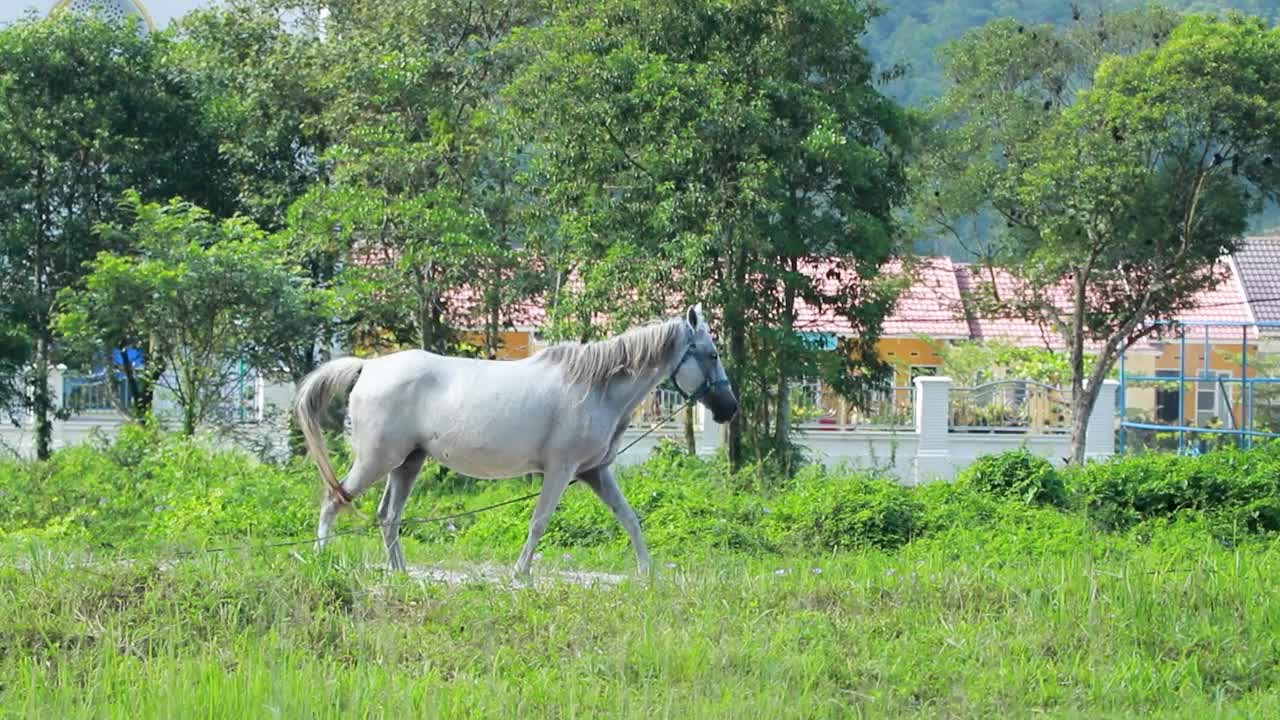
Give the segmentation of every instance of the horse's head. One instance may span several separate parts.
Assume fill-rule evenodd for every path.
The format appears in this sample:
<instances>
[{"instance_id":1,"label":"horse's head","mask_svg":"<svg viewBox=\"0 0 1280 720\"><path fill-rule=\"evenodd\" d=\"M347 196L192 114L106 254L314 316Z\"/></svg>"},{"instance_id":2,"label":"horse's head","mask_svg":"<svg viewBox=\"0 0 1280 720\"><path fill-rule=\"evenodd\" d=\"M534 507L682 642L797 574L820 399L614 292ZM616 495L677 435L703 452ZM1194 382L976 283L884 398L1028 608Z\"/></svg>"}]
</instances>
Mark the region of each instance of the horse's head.
<instances>
[{"instance_id":1,"label":"horse's head","mask_svg":"<svg viewBox=\"0 0 1280 720\"><path fill-rule=\"evenodd\" d=\"M688 398L701 402L710 410L715 421L722 424L732 419L738 408L738 402L728 379L700 305L689 307L685 319L688 329L688 343L681 351L681 357L672 373L672 381L678 390Z\"/></svg>"}]
</instances>

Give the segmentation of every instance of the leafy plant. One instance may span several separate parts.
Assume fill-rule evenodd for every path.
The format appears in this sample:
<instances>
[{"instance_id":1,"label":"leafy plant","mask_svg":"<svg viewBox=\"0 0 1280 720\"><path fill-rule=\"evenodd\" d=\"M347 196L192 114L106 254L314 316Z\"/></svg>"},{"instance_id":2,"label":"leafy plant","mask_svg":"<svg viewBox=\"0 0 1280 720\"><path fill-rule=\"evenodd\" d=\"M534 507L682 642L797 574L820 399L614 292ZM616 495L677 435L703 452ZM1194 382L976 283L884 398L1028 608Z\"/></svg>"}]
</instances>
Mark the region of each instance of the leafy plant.
<instances>
[{"instance_id":1,"label":"leafy plant","mask_svg":"<svg viewBox=\"0 0 1280 720\"><path fill-rule=\"evenodd\" d=\"M1017 499L1027 504L1045 504L1061 507L1066 505L1067 497L1062 478L1049 461L1023 448L998 454L980 457L957 476L957 483L994 496Z\"/></svg>"}]
</instances>

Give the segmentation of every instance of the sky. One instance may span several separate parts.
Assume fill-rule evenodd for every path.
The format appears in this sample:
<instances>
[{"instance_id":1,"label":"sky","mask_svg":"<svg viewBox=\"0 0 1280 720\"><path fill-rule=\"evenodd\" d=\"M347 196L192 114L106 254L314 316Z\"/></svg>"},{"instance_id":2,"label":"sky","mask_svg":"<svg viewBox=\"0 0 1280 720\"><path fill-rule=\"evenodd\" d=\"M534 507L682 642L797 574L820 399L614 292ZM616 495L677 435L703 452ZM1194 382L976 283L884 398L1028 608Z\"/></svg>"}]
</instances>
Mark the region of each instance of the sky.
<instances>
[{"instance_id":1,"label":"sky","mask_svg":"<svg viewBox=\"0 0 1280 720\"><path fill-rule=\"evenodd\" d=\"M159 27L167 26L171 20L182 16L194 8L214 4L209 0L140 0ZM42 13L46 13L55 4L57 0L0 0L0 23L5 23L22 17L28 9L33 8Z\"/></svg>"}]
</instances>

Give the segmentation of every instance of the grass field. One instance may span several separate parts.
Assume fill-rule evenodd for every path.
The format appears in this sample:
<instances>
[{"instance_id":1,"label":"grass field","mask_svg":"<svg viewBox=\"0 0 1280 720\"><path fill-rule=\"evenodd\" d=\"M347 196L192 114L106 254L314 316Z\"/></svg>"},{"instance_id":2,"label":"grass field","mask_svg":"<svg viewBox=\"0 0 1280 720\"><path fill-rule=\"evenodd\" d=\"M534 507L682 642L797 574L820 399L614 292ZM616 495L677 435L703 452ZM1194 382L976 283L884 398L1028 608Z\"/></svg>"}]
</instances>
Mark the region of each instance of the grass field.
<instances>
[{"instance_id":1,"label":"grass field","mask_svg":"<svg viewBox=\"0 0 1280 720\"><path fill-rule=\"evenodd\" d=\"M140 430L111 445L64 450L49 463L0 462L0 718L363 718L370 717L705 718L1276 717L1280 694L1280 451L1276 448L1196 458L1139 457L1059 475L1023 455L1000 456L955 484L909 489L867 474L809 469L792 479L730 473L723 465L667 453L621 475L653 548L657 577L635 579L624 535L588 490L573 486L551 523L533 586L513 586L506 571L519 549L530 507L516 504L450 525L414 525L405 540L410 565L472 572L479 564L499 568L500 581L437 582L386 573L381 544L368 534L343 536L322 556L307 547L266 549L263 541L310 534L318 490L314 470L303 462L275 468L239 454ZM409 516L451 513L523 494L531 485L517 481L483 485L429 473L410 502ZM553 579L561 569L624 573L622 584L585 586ZM200 551L249 536L248 544L210 555Z\"/></svg>"},{"instance_id":2,"label":"grass field","mask_svg":"<svg viewBox=\"0 0 1280 720\"><path fill-rule=\"evenodd\" d=\"M526 589L480 582L451 585L418 582L380 570L381 550L365 539L347 539L329 555L266 551L168 561L163 551L134 563L94 561L66 548L12 544L0 580L0 669L4 670L2 716L54 718L105 717L1023 717L1042 712L1057 717L1268 717L1280 704L1280 604L1273 587L1280 574L1280 548L1259 544L1231 551L1209 545L1177 552L1155 547L1098 558L1094 551L1042 553L1025 561L938 546L804 558L686 557L651 581L593 588L558 582ZM617 570L629 560L623 553L578 551L566 558L549 550L543 573L556 565ZM454 547L409 546L410 562L455 564Z\"/></svg>"}]
</instances>

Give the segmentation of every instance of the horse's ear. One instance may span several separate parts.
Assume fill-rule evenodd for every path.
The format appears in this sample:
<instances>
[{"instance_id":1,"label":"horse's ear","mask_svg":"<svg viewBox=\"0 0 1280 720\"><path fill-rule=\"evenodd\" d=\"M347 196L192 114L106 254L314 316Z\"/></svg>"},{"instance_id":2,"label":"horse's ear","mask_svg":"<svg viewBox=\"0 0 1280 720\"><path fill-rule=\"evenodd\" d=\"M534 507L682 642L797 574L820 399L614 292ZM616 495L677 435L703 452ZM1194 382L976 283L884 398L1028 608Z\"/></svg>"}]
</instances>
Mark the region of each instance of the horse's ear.
<instances>
[{"instance_id":1,"label":"horse's ear","mask_svg":"<svg viewBox=\"0 0 1280 720\"><path fill-rule=\"evenodd\" d=\"M700 304L689 307L687 314L687 321L690 327L696 330L701 322L701 309Z\"/></svg>"}]
</instances>

